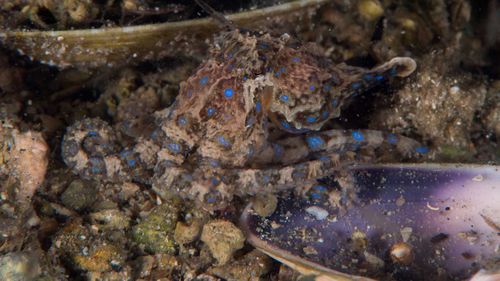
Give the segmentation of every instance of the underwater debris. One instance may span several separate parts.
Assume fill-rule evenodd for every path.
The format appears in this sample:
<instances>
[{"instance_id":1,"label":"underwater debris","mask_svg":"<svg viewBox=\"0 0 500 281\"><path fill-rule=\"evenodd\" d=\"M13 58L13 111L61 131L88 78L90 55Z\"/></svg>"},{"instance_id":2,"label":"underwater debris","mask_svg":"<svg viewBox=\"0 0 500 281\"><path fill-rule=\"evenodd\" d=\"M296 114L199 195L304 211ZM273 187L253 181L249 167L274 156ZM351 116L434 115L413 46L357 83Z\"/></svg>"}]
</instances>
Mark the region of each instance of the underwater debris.
<instances>
[{"instance_id":1,"label":"underwater debris","mask_svg":"<svg viewBox=\"0 0 500 281\"><path fill-rule=\"evenodd\" d=\"M145 60L158 60L166 56L174 56L178 54L189 55L195 53L204 53L207 47L203 40L210 38L219 28L212 18L203 18L183 21L123 27L107 27L95 29L44 31L26 31L20 30L0 32L0 42L5 46L26 55L32 59L63 68L72 66L83 67L115 66L139 62ZM268 18L283 16L294 18L295 12L300 11L300 16L309 7L314 8L323 3L327 0L299 0L265 8L247 11L226 16L236 24L250 28L270 19Z\"/></svg>"},{"instance_id":2,"label":"underwater debris","mask_svg":"<svg viewBox=\"0 0 500 281\"><path fill-rule=\"evenodd\" d=\"M16 128L9 127L9 123L2 122L0 125L0 135L1 141L0 146L1 152L0 171L0 175L5 175L20 182L19 187L15 190L17 200L29 202L36 190L45 178L48 162L48 157L49 147L40 133L32 131L21 132Z\"/></svg>"}]
</instances>

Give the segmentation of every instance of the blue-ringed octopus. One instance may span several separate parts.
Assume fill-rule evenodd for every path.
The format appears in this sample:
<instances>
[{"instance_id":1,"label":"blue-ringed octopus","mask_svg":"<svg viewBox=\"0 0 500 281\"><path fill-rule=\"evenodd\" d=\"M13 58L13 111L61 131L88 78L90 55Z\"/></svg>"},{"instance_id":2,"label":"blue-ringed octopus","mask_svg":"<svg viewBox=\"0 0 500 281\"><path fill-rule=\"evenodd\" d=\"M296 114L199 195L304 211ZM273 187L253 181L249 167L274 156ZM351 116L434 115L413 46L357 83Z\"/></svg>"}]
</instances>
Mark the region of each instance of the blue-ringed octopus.
<instances>
[{"instance_id":1,"label":"blue-ringed octopus","mask_svg":"<svg viewBox=\"0 0 500 281\"><path fill-rule=\"evenodd\" d=\"M64 162L83 178L101 178L114 181L146 181L161 198L176 196L194 201L200 206L213 209L222 208L236 196L251 195L312 186L317 180L358 161L356 151L363 148L375 148L385 145L406 156L427 153L427 148L412 139L395 134L369 130L321 130L324 124L339 116L342 107L350 97L363 94L381 83L389 83L395 79L409 76L416 68L415 60L407 57L397 57L371 69L332 63L328 58L315 53L313 43L295 47L287 34L276 37L269 34L234 29L219 34L215 39L210 56L180 87L180 91L173 105L156 113L157 118L154 131L137 139L135 144L121 145L117 132L102 119L90 118L79 121L68 128L62 142L62 155Z\"/></svg>"}]
</instances>

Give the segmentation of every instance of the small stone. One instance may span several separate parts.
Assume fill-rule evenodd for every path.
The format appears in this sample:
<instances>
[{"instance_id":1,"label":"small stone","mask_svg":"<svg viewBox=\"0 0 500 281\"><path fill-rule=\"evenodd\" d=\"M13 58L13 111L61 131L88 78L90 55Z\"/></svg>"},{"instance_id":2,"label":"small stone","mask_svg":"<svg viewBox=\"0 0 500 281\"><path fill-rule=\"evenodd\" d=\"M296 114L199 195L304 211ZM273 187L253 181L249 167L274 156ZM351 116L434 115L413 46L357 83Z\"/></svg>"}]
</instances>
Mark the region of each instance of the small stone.
<instances>
[{"instance_id":1,"label":"small stone","mask_svg":"<svg viewBox=\"0 0 500 281\"><path fill-rule=\"evenodd\" d=\"M0 151L0 160L5 163L8 170L8 174L19 181L19 188L17 196L18 200L23 201L29 201L40 184L44 181L48 163L49 148L42 136L41 133L30 131L22 133L15 129L7 136L4 136L3 128L7 125L0 124L0 146L8 149Z\"/></svg>"},{"instance_id":2,"label":"small stone","mask_svg":"<svg viewBox=\"0 0 500 281\"><path fill-rule=\"evenodd\" d=\"M373 21L377 19L384 14L384 10L381 4L378 0L362 0L358 2L358 11L362 17L369 21Z\"/></svg>"},{"instance_id":3,"label":"small stone","mask_svg":"<svg viewBox=\"0 0 500 281\"><path fill-rule=\"evenodd\" d=\"M128 228L130 224L130 218L124 214L124 213L117 209L111 209L107 210L103 210L90 214L91 221L95 224L97 224L103 228L107 229L120 230Z\"/></svg>"},{"instance_id":4,"label":"small stone","mask_svg":"<svg viewBox=\"0 0 500 281\"><path fill-rule=\"evenodd\" d=\"M193 219L193 220L190 224L182 222L177 222L177 223L174 234L174 238L177 243L182 245L190 243L196 240L200 235L202 227L202 221L198 219Z\"/></svg>"},{"instance_id":5,"label":"small stone","mask_svg":"<svg viewBox=\"0 0 500 281\"><path fill-rule=\"evenodd\" d=\"M78 255L74 257L74 261L78 264L79 267L87 271L99 272L103 272L108 271L124 262L124 257L120 252L118 248L113 245L106 244L102 244L91 248L87 254L82 255Z\"/></svg>"},{"instance_id":6,"label":"small stone","mask_svg":"<svg viewBox=\"0 0 500 281\"><path fill-rule=\"evenodd\" d=\"M63 205L73 210L80 211L90 207L95 201L96 197L96 190L92 182L78 179L71 182L68 187L61 196L61 201Z\"/></svg>"},{"instance_id":7,"label":"small stone","mask_svg":"<svg viewBox=\"0 0 500 281\"><path fill-rule=\"evenodd\" d=\"M54 237L52 245L49 251L51 255L57 256L62 259L64 259L73 270L92 272L106 272L114 269L124 267L126 257L123 250L124 246L107 239L110 233L102 232L97 232L92 229L92 226L82 225L82 220L75 220L66 226Z\"/></svg>"},{"instance_id":8,"label":"small stone","mask_svg":"<svg viewBox=\"0 0 500 281\"><path fill-rule=\"evenodd\" d=\"M408 242L411 237L413 230L411 227L405 227L400 230L400 231L403 241L404 242Z\"/></svg>"},{"instance_id":9,"label":"small stone","mask_svg":"<svg viewBox=\"0 0 500 281\"><path fill-rule=\"evenodd\" d=\"M404 205L406 201L404 197L402 195L396 200L395 204L396 202L396 206L400 207Z\"/></svg>"},{"instance_id":10,"label":"small stone","mask_svg":"<svg viewBox=\"0 0 500 281\"><path fill-rule=\"evenodd\" d=\"M268 256L257 250L253 250L238 260L227 264L222 266L218 266L213 268L209 270L209 272L223 279L233 281L233 280L244 281L261 280L258 278L266 274L271 270L272 266L272 261Z\"/></svg>"},{"instance_id":11,"label":"small stone","mask_svg":"<svg viewBox=\"0 0 500 281\"><path fill-rule=\"evenodd\" d=\"M170 202L165 202L165 203L157 207L137 225L133 228L132 235L134 241L144 247L145 250L152 253L160 253L173 254L176 250L176 245L174 239L174 233L178 217L179 210L176 205Z\"/></svg>"},{"instance_id":12,"label":"small stone","mask_svg":"<svg viewBox=\"0 0 500 281\"><path fill-rule=\"evenodd\" d=\"M408 244L404 242L400 242L393 245L390 250L390 255L393 262L402 264L406 265L410 264L413 260L413 258L412 247Z\"/></svg>"},{"instance_id":13,"label":"small stone","mask_svg":"<svg viewBox=\"0 0 500 281\"><path fill-rule=\"evenodd\" d=\"M233 223L223 220L214 220L204 225L201 236L201 240L207 245L212 255L217 261L219 265L223 265L229 261L236 250L241 249L244 245L245 238L241 230L236 227Z\"/></svg>"},{"instance_id":14,"label":"small stone","mask_svg":"<svg viewBox=\"0 0 500 281\"><path fill-rule=\"evenodd\" d=\"M356 250L364 250L367 248L368 244L368 240L366 235L367 234L359 230L355 230L351 236L353 248Z\"/></svg>"},{"instance_id":15,"label":"small stone","mask_svg":"<svg viewBox=\"0 0 500 281\"><path fill-rule=\"evenodd\" d=\"M377 256L366 251L364 252L364 256L366 260L371 267L375 269L380 270L384 267L385 263L382 259Z\"/></svg>"},{"instance_id":16,"label":"small stone","mask_svg":"<svg viewBox=\"0 0 500 281\"><path fill-rule=\"evenodd\" d=\"M327 218L329 214L328 211L320 207L316 206L312 206L307 208L306 207L306 212L314 217L318 220L323 220Z\"/></svg>"},{"instance_id":17,"label":"small stone","mask_svg":"<svg viewBox=\"0 0 500 281\"><path fill-rule=\"evenodd\" d=\"M256 196L253 200L252 205L253 210L260 216L263 217L267 217L271 215L276 210L277 204L278 201L276 196L272 194L268 193L266 194L260 194Z\"/></svg>"},{"instance_id":18,"label":"small stone","mask_svg":"<svg viewBox=\"0 0 500 281\"><path fill-rule=\"evenodd\" d=\"M123 200L127 200L129 199L137 193L140 189L141 188L137 185L133 183L129 182L124 182L121 187L122 191L120 194L121 199Z\"/></svg>"},{"instance_id":19,"label":"small stone","mask_svg":"<svg viewBox=\"0 0 500 281\"><path fill-rule=\"evenodd\" d=\"M24 281L33 280L42 274L39 260L33 253L29 252L15 252L0 256L0 280L5 281Z\"/></svg>"},{"instance_id":20,"label":"small stone","mask_svg":"<svg viewBox=\"0 0 500 281\"><path fill-rule=\"evenodd\" d=\"M303 248L304 255L305 254L309 256L312 255L318 255L318 253L316 249L314 247L310 246L307 246Z\"/></svg>"}]
</instances>

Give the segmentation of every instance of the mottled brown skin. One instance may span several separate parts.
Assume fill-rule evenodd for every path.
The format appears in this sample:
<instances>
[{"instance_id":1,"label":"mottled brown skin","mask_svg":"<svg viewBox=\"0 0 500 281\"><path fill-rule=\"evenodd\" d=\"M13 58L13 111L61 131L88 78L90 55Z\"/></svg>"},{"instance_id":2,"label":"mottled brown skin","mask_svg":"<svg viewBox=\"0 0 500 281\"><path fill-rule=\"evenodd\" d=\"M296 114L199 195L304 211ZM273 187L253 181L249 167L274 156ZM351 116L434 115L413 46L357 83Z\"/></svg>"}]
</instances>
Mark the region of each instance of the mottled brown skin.
<instances>
[{"instance_id":1,"label":"mottled brown skin","mask_svg":"<svg viewBox=\"0 0 500 281\"><path fill-rule=\"evenodd\" d=\"M135 146L124 149L117 143L114 131L102 121L93 118L82 121L69 128L63 143L63 157L66 163L84 177L101 177L113 180L142 180L145 175L152 174L153 189L163 198L175 195L194 200L205 208L222 208L233 196L277 191L290 188L301 188L330 173L355 161L355 154L346 152L368 146L375 147L388 143L405 155L425 151L415 141L399 136L373 131L332 130L316 133L327 121L339 116L341 107L350 96L362 93L376 85L389 81L394 77L406 77L415 70L415 62L409 58L396 58L371 70L333 64L327 59L312 53L309 46L294 48L287 45L289 38L286 34L278 38L265 34L254 34L234 30L222 34L217 38L210 58L186 81L182 83L179 95L174 105L157 113L157 129L149 136L142 136ZM273 134L280 130L287 134Z\"/></svg>"}]
</instances>

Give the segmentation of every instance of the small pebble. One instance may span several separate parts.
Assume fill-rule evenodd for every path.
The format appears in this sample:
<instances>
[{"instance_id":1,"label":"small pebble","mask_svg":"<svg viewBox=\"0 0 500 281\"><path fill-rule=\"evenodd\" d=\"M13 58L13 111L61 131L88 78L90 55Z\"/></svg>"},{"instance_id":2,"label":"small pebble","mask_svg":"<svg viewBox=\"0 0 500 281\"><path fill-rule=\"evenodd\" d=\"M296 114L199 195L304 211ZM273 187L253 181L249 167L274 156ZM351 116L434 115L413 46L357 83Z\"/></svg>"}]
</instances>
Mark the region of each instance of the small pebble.
<instances>
[{"instance_id":1,"label":"small pebble","mask_svg":"<svg viewBox=\"0 0 500 281\"><path fill-rule=\"evenodd\" d=\"M325 209L315 206L310 207L306 208L306 212L311 215L315 217L318 220L323 220L327 218L329 214Z\"/></svg>"},{"instance_id":2,"label":"small pebble","mask_svg":"<svg viewBox=\"0 0 500 281\"><path fill-rule=\"evenodd\" d=\"M213 220L204 225L201 236L201 240L207 245L212 255L217 261L219 265L226 264L232 257L234 252L244 246L245 237L241 230L236 227L233 223L223 220Z\"/></svg>"},{"instance_id":3,"label":"small pebble","mask_svg":"<svg viewBox=\"0 0 500 281\"><path fill-rule=\"evenodd\" d=\"M390 255L393 262L402 264L407 265L411 263L413 259L412 247L408 244L404 242L400 242L393 245L390 250Z\"/></svg>"},{"instance_id":4,"label":"small pebble","mask_svg":"<svg viewBox=\"0 0 500 281\"><path fill-rule=\"evenodd\" d=\"M276 210L277 204L278 201L276 196L272 194L259 194L253 199L252 204L253 209L259 216L263 217L267 217L271 215Z\"/></svg>"}]
</instances>

